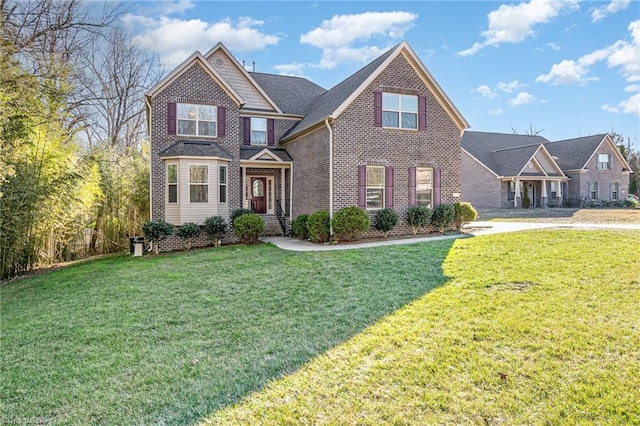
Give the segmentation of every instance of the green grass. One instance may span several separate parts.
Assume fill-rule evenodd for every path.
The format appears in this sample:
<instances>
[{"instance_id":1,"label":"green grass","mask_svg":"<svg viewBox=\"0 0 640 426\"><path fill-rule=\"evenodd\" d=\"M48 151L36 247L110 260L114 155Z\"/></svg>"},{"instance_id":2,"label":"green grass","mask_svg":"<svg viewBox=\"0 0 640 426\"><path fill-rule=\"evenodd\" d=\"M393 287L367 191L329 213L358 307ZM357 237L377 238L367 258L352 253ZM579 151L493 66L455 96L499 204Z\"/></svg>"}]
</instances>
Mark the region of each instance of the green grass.
<instances>
[{"instance_id":1,"label":"green grass","mask_svg":"<svg viewBox=\"0 0 640 426\"><path fill-rule=\"evenodd\" d=\"M16 420L40 418L53 424L188 424L199 421L216 424L640 424L640 231L528 231L524 232L361 250L309 253L284 252L268 245L201 250L185 254L141 258L121 257L88 262L0 287L0 419Z\"/></svg>"},{"instance_id":2,"label":"green grass","mask_svg":"<svg viewBox=\"0 0 640 426\"><path fill-rule=\"evenodd\" d=\"M212 414L204 423L217 424L553 424L640 424L640 232L538 231L457 240L442 266L450 281L305 365L300 371L274 382L236 405Z\"/></svg>"},{"instance_id":3,"label":"green grass","mask_svg":"<svg viewBox=\"0 0 640 426\"><path fill-rule=\"evenodd\" d=\"M441 241L436 243L375 249L314 253L285 252L268 245L211 249L167 256L138 258L124 257L92 261L15 282L0 288L1 303L0 388L0 421L40 418L52 423L79 424L133 424L148 423L189 424L223 406L237 401L274 379L297 370L305 362L362 331L366 327L445 282L441 267L453 241Z\"/></svg>"}]
</instances>

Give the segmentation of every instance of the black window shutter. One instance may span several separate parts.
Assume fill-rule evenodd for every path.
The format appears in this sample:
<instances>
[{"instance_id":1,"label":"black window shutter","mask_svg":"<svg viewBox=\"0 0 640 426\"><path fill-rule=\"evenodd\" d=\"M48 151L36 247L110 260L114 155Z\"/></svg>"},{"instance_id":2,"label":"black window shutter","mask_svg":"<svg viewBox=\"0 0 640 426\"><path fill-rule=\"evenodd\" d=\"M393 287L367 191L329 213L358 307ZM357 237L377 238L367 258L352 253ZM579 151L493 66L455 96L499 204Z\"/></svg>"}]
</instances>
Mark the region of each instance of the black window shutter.
<instances>
[{"instance_id":1,"label":"black window shutter","mask_svg":"<svg viewBox=\"0 0 640 426\"><path fill-rule=\"evenodd\" d=\"M243 135L244 139L243 141L244 145L250 145L251 141L251 119L248 117L244 117L243 120L243 130L244 128Z\"/></svg>"},{"instance_id":2,"label":"black window shutter","mask_svg":"<svg viewBox=\"0 0 640 426\"><path fill-rule=\"evenodd\" d=\"M441 204L441 169L437 168L433 170L433 197L434 207Z\"/></svg>"},{"instance_id":3,"label":"black window shutter","mask_svg":"<svg viewBox=\"0 0 640 426\"><path fill-rule=\"evenodd\" d=\"M176 135L177 123L177 112L176 103L171 102L167 104L168 106L167 122L168 124L168 135Z\"/></svg>"},{"instance_id":4,"label":"black window shutter","mask_svg":"<svg viewBox=\"0 0 640 426\"><path fill-rule=\"evenodd\" d=\"M366 166L362 165L358 167L358 207L366 210Z\"/></svg>"},{"instance_id":5,"label":"black window shutter","mask_svg":"<svg viewBox=\"0 0 640 426\"><path fill-rule=\"evenodd\" d=\"M217 119L218 133L218 137L224 137L226 134L226 108L224 107L220 107L220 105L217 109L217 115L218 113Z\"/></svg>"},{"instance_id":6,"label":"black window shutter","mask_svg":"<svg viewBox=\"0 0 640 426\"><path fill-rule=\"evenodd\" d=\"M267 119L267 140L268 146L274 146L275 142L274 135L274 119Z\"/></svg>"},{"instance_id":7,"label":"black window shutter","mask_svg":"<svg viewBox=\"0 0 640 426\"><path fill-rule=\"evenodd\" d=\"M382 125L382 92L380 91L374 91L374 126L377 127L381 127Z\"/></svg>"},{"instance_id":8,"label":"black window shutter","mask_svg":"<svg viewBox=\"0 0 640 426\"><path fill-rule=\"evenodd\" d=\"M416 185L416 169L415 167L411 167L410 169L409 167L409 175L408 179L409 187L409 206L411 207L416 206L417 202Z\"/></svg>"},{"instance_id":9,"label":"black window shutter","mask_svg":"<svg viewBox=\"0 0 640 426\"><path fill-rule=\"evenodd\" d=\"M423 130L427 128L427 100L425 96L420 96L419 99L419 130Z\"/></svg>"},{"instance_id":10,"label":"black window shutter","mask_svg":"<svg viewBox=\"0 0 640 426\"><path fill-rule=\"evenodd\" d=\"M385 167L385 207L388 208L394 208L394 171L393 167Z\"/></svg>"}]
</instances>

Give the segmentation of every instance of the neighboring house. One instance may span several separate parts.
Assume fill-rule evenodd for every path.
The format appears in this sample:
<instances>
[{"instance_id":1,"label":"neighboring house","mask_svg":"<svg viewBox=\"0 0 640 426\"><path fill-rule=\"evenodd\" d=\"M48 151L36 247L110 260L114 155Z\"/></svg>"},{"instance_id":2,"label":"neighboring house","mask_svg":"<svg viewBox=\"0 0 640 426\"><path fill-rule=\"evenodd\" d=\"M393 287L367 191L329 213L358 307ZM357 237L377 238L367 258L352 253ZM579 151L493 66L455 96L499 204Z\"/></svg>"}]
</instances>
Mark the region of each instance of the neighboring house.
<instances>
[{"instance_id":1,"label":"neighboring house","mask_svg":"<svg viewBox=\"0 0 640 426\"><path fill-rule=\"evenodd\" d=\"M544 207L550 206L595 204L605 201L621 201L625 199L629 181L630 168L609 136L605 134L552 142L540 136L533 136L469 131L465 131L461 140L463 180L462 199L471 203L476 207L493 208Z\"/></svg>"},{"instance_id":2,"label":"neighboring house","mask_svg":"<svg viewBox=\"0 0 640 426\"><path fill-rule=\"evenodd\" d=\"M153 220L163 219L175 225L190 222L202 223L206 217L217 215L227 218L235 208L251 208L265 218L269 233L284 233L293 217L326 209L331 215L345 206L358 206L372 213L384 207L394 208L402 218L409 206L422 205L432 206L459 201L461 187L460 137L468 124L407 43L402 42L331 89L326 90L303 78L248 72L221 43L203 55L195 52L146 94L148 128L151 140L151 216ZM178 247L178 241L170 238L164 248Z\"/></svg>"}]
</instances>

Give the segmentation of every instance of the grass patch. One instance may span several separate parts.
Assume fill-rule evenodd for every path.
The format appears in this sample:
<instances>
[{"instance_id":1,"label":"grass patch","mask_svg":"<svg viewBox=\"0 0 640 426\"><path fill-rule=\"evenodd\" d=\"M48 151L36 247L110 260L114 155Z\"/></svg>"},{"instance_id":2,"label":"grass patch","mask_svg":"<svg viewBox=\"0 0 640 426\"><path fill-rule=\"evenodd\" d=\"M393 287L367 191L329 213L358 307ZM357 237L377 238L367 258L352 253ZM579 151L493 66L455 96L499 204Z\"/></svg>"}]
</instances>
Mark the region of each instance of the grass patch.
<instances>
[{"instance_id":1,"label":"grass patch","mask_svg":"<svg viewBox=\"0 0 640 426\"><path fill-rule=\"evenodd\" d=\"M300 371L274 382L236 405L211 414L204 422L208 424L618 424L640 424L640 309L640 231L579 231L558 230L515 233L456 240L442 267L450 281L304 366Z\"/></svg>"},{"instance_id":2,"label":"grass patch","mask_svg":"<svg viewBox=\"0 0 640 426\"><path fill-rule=\"evenodd\" d=\"M537 208L535 209L478 209L479 216L479 220L529 222L576 223L607 224L640 224L640 209L628 208L592 208L588 209L566 208Z\"/></svg>"},{"instance_id":3,"label":"grass patch","mask_svg":"<svg viewBox=\"0 0 640 426\"><path fill-rule=\"evenodd\" d=\"M286 252L269 245L219 248L166 256L138 258L122 257L86 262L0 287L0 360L0 419L72 424L190 424L215 410L235 402L282 375L296 371L301 365L447 281L441 267L453 242L449 241L363 250L311 253Z\"/></svg>"}]
</instances>

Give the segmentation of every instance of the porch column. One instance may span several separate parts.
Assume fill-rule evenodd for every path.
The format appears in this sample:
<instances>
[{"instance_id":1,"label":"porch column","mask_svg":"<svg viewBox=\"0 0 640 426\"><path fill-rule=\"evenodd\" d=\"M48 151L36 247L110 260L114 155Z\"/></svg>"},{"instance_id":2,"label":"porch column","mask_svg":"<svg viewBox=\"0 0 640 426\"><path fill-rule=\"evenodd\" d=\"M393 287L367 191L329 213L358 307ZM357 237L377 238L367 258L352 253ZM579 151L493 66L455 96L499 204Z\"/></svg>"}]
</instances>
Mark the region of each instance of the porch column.
<instances>
[{"instance_id":1,"label":"porch column","mask_svg":"<svg viewBox=\"0 0 640 426\"><path fill-rule=\"evenodd\" d=\"M285 169L286 171L285 167L281 168L281 199L280 201L281 205L281 209L284 215L285 213L286 204L285 201Z\"/></svg>"},{"instance_id":2,"label":"porch column","mask_svg":"<svg viewBox=\"0 0 640 426\"><path fill-rule=\"evenodd\" d=\"M290 167L290 186L289 201L290 199L289 208L289 216L290 220L293 220L292 210L293 208L293 164L291 164Z\"/></svg>"},{"instance_id":3,"label":"porch column","mask_svg":"<svg viewBox=\"0 0 640 426\"><path fill-rule=\"evenodd\" d=\"M514 208L518 208L521 204L521 197L520 192L521 192L519 179L515 179L515 185L514 204Z\"/></svg>"},{"instance_id":4,"label":"porch column","mask_svg":"<svg viewBox=\"0 0 640 426\"><path fill-rule=\"evenodd\" d=\"M242 178L241 181L241 194L242 203L241 207L246 209L246 200L245 196L246 190L246 167L241 167Z\"/></svg>"},{"instance_id":5,"label":"porch column","mask_svg":"<svg viewBox=\"0 0 640 426\"><path fill-rule=\"evenodd\" d=\"M556 201L558 205L558 206L562 206L563 195L562 190L562 181L558 179L557 184Z\"/></svg>"},{"instance_id":6,"label":"porch column","mask_svg":"<svg viewBox=\"0 0 640 426\"><path fill-rule=\"evenodd\" d=\"M542 182L541 201L541 207L546 208L547 206L547 197L548 199L547 190L547 181L543 179Z\"/></svg>"}]
</instances>

